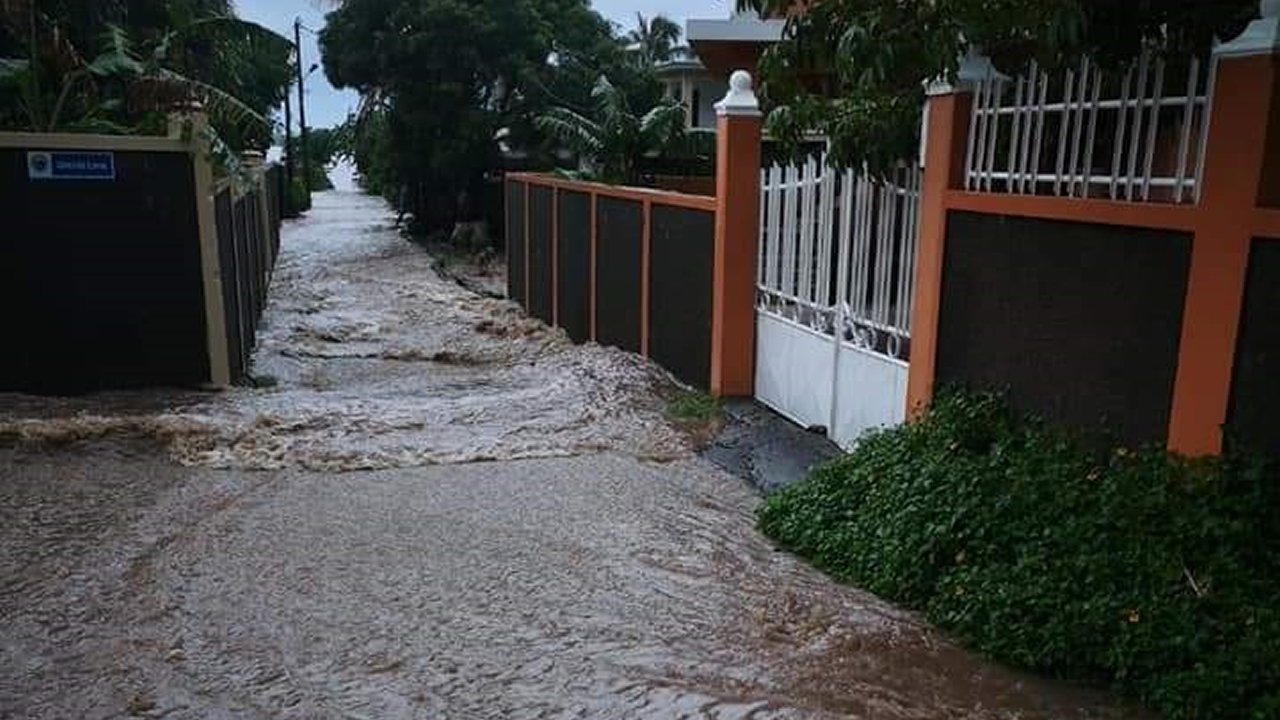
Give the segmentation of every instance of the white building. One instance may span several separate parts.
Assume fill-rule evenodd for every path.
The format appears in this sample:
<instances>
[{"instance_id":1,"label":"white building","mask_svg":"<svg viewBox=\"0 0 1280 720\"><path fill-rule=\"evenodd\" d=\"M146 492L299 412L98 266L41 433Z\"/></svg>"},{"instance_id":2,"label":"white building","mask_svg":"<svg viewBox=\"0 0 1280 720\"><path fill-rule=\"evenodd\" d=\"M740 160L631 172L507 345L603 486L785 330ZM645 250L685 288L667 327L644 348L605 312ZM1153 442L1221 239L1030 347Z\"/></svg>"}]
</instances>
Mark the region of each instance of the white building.
<instances>
[{"instance_id":1,"label":"white building","mask_svg":"<svg viewBox=\"0 0 1280 720\"><path fill-rule=\"evenodd\" d=\"M689 19L686 29L686 38L691 48L656 69L665 85L668 97L680 100L687 109L688 125L692 128L714 128L716 120L715 104L726 94L729 76L736 70L746 70L756 75L760 57L766 48L782 39L786 21L779 19L762 20L754 11L734 12L728 19Z\"/></svg>"}]
</instances>

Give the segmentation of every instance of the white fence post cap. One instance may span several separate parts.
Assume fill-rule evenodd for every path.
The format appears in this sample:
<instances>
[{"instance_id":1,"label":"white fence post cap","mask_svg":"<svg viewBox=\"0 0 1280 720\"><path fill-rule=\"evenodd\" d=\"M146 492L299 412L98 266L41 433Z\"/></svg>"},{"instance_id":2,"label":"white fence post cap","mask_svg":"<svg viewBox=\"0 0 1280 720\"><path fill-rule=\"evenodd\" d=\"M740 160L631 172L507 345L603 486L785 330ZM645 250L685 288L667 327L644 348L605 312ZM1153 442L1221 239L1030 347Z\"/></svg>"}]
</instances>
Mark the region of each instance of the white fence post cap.
<instances>
[{"instance_id":1,"label":"white fence post cap","mask_svg":"<svg viewBox=\"0 0 1280 720\"><path fill-rule=\"evenodd\" d=\"M1260 0L1259 19L1254 20L1241 35L1229 42L1215 46L1213 52L1215 56L1244 56L1280 53L1280 0Z\"/></svg>"},{"instance_id":2,"label":"white fence post cap","mask_svg":"<svg viewBox=\"0 0 1280 720\"><path fill-rule=\"evenodd\" d=\"M723 99L714 106L720 116L735 116L758 117L762 114L757 96L754 91L752 75L744 70L738 70L733 73L730 79L729 90Z\"/></svg>"}]
</instances>

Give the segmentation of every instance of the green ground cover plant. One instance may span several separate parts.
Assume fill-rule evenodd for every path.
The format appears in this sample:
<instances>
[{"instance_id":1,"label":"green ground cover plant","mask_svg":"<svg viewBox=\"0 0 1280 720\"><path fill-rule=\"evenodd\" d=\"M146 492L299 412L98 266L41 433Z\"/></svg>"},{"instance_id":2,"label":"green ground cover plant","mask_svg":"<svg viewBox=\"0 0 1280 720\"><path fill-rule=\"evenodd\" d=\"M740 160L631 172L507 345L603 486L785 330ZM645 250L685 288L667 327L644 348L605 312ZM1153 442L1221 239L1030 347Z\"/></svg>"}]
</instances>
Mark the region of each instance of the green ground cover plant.
<instances>
[{"instance_id":1,"label":"green ground cover plant","mask_svg":"<svg viewBox=\"0 0 1280 720\"><path fill-rule=\"evenodd\" d=\"M721 410L721 405L718 399L706 392L695 390L691 390L681 393L669 402L667 409L667 413L670 418L678 422L685 422L702 423L711 422L719 418Z\"/></svg>"},{"instance_id":2,"label":"green ground cover plant","mask_svg":"<svg viewBox=\"0 0 1280 720\"><path fill-rule=\"evenodd\" d=\"M970 647L999 660L1053 675L1109 684L1172 720L1272 720L1280 717L1280 479L1271 460L1241 456L1192 461L1155 448L1101 450L1013 410L998 396L949 392L919 422L869 434L851 454L818 469L806 481L770 496L759 512L760 528L775 541L836 577L919 611Z\"/></svg>"}]
</instances>

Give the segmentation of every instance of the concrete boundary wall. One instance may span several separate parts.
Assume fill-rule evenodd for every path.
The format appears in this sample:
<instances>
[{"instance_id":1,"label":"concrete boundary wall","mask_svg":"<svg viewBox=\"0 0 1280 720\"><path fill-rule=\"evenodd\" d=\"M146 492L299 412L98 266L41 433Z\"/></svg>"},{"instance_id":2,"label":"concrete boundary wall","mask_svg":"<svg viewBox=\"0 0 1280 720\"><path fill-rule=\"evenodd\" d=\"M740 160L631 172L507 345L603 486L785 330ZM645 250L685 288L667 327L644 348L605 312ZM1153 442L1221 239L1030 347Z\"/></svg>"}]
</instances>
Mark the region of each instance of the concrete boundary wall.
<instances>
[{"instance_id":1,"label":"concrete boundary wall","mask_svg":"<svg viewBox=\"0 0 1280 720\"><path fill-rule=\"evenodd\" d=\"M58 393L153 385L226 386L243 378L248 357L234 357L228 334L243 322L228 316L227 294L246 282L245 273L255 274L252 311L260 313L279 240L279 189L256 157L247 158L249 186L233 191L215 181L208 148L207 120L200 112L173 116L168 137L139 137L66 134L0 133L0 157L6 158L0 185L0 208L6 216L6 241L0 255L15 277L8 279L6 333L15 341L0 382L8 390ZM220 237L216 197L226 191L249 224L241 223L240 234L253 237L255 264L228 268ZM88 163L95 171L75 173L76 163Z\"/></svg>"}]
</instances>

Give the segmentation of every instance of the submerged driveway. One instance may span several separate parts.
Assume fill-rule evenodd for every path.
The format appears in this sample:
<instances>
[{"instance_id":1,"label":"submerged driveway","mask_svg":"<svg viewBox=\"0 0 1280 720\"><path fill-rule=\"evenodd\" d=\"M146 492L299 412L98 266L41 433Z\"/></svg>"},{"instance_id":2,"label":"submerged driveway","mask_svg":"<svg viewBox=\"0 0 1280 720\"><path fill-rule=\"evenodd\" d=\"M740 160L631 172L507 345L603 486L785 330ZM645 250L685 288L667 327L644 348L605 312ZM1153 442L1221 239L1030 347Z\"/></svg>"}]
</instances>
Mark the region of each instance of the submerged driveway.
<instances>
[{"instance_id":1,"label":"submerged driveway","mask_svg":"<svg viewBox=\"0 0 1280 720\"><path fill-rule=\"evenodd\" d=\"M505 303L479 298L438 277L425 253L397 237L381 202L354 194L328 193L306 220L289 225L255 368L260 387L215 395L176 392L115 394L68 401L0 396L0 710L0 718L790 718L794 717L1070 719L1135 717L1098 694L1013 673L966 654L913 616L826 578L767 544L752 528L757 494L695 456L661 416L669 381L640 359L599 347L575 347Z\"/></svg>"}]
</instances>

